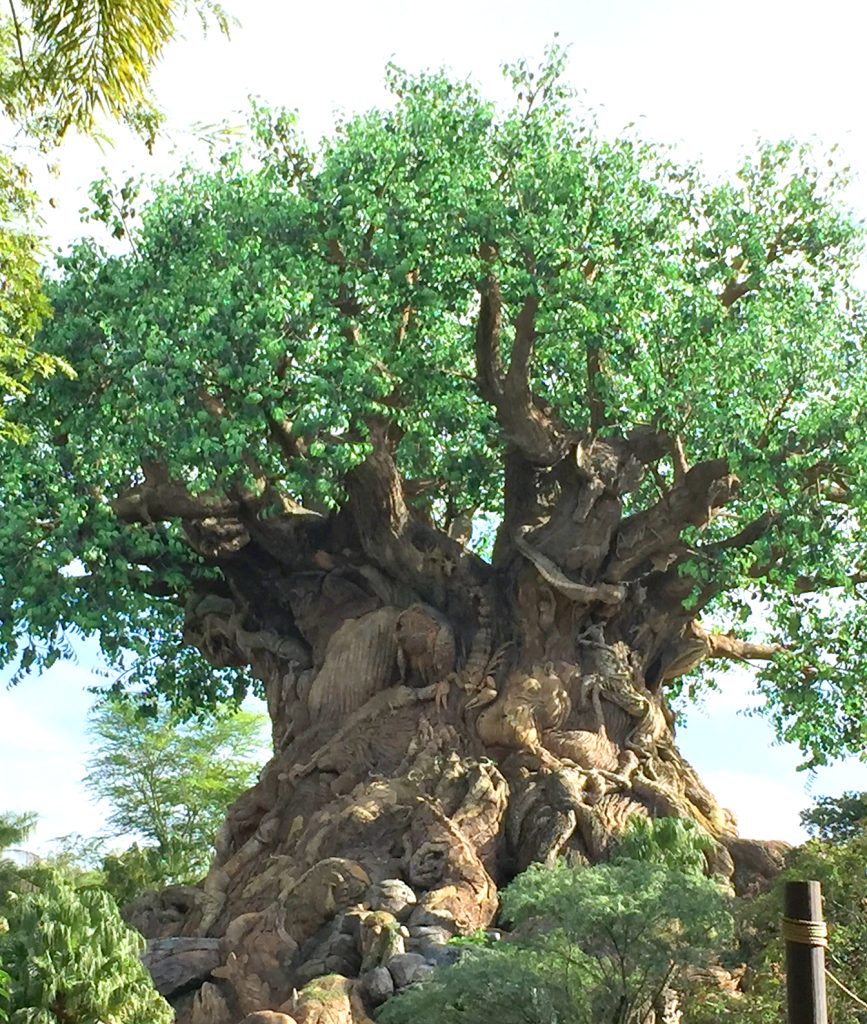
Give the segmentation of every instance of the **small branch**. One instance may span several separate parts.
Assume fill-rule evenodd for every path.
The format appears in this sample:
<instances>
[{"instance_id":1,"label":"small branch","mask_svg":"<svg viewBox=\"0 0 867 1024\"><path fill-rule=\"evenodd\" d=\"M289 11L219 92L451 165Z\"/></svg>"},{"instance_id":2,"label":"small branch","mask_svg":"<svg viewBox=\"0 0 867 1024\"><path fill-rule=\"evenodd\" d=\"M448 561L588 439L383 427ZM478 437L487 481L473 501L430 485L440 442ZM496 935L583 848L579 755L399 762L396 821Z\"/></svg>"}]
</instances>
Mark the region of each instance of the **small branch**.
<instances>
[{"instance_id":1,"label":"small branch","mask_svg":"<svg viewBox=\"0 0 867 1024\"><path fill-rule=\"evenodd\" d=\"M733 660L737 661L770 660L785 649L777 644L762 644L739 640L730 635L709 633L693 620L687 624L679 638L667 645L661 653L658 678L662 681L669 681L690 672L706 660Z\"/></svg>"},{"instance_id":2,"label":"small branch","mask_svg":"<svg viewBox=\"0 0 867 1024\"><path fill-rule=\"evenodd\" d=\"M803 576L799 576L795 582L795 592L801 594L812 593L847 585L855 587L867 584L867 571L850 574L844 584L828 578Z\"/></svg>"},{"instance_id":3,"label":"small branch","mask_svg":"<svg viewBox=\"0 0 867 1024\"><path fill-rule=\"evenodd\" d=\"M12 17L19 59L25 79L29 81L30 77L30 71L25 56L23 44L23 34L14 0L9 0L9 5Z\"/></svg>"},{"instance_id":4,"label":"small branch","mask_svg":"<svg viewBox=\"0 0 867 1024\"><path fill-rule=\"evenodd\" d=\"M741 549L749 546L757 541L779 522L780 516L775 513L766 512L761 516L747 524L743 529L736 534L717 542L702 547L701 552L709 554L724 550Z\"/></svg>"},{"instance_id":5,"label":"small branch","mask_svg":"<svg viewBox=\"0 0 867 1024\"><path fill-rule=\"evenodd\" d=\"M721 304L727 309L731 308L735 302L749 293L754 288L754 283L751 277L739 282L736 278L731 278L727 283L723 291L719 296Z\"/></svg>"},{"instance_id":6,"label":"small branch","mask_svg":"<svg viewBox=\"0 0 867 1024\"><path fill-rule=\"evenodd\" d=\"M672 458L675 485L682 483L689 470L682 439L680 435L675 435L673 443Z\"/></svg>"}]
</instances>

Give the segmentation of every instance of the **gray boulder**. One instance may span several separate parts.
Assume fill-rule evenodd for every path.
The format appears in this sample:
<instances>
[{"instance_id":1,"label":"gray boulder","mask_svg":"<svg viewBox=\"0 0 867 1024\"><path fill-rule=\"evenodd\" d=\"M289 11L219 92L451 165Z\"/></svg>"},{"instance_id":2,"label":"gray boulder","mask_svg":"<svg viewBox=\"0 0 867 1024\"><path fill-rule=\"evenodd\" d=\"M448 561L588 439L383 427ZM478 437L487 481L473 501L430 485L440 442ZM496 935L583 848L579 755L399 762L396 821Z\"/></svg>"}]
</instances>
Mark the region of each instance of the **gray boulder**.
<instances>
[{"instance_id":1,"label":"gray boulder","mask_svg":"<svg viewBox=\"0 0 867 1024\"><path fill-rule=\"evenodd\" d=\"M176 937L150 940L141 960L151 974L155 986L161 995L167 998L180 991L207 980L214 968L220 965L219 939L202 937Z\"/></svg>"}]
</instances>

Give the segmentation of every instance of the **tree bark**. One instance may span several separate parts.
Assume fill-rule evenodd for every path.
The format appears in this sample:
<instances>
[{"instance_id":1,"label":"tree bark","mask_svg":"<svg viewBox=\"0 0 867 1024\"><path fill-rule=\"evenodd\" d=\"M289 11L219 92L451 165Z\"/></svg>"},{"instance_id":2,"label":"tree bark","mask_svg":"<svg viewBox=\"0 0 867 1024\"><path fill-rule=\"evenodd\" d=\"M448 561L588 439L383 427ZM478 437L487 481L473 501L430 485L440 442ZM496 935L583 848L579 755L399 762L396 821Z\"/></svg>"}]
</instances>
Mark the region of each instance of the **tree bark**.
<instances>
[{"instance_id":1,"label":"tree bark","mask_svg":"<svg viewBox=\"0 0 867 1024\"><path fill-rule=\"evenodd\" d=\"M694 819L717 842L708 866L731 878L742 846L731 815L721 808L677 750L663 683L708 657L770 657L774 651L710 635L685 611L683 581L673 566L681 527L706 521L737 485L722 460L685 471L657 506L623 519L621 496L637 484L647 440L576 443L544 493L511 502L492 566L481 561L419 514L406 499L384 429L377 432L369 459L349 478L347 507L329 520L286 505L285 515L261 519L241 501L221 505L209 498L187 532L221 570L224 583L187 603L185 636L214 666L247 665L264 686L273 728L274 753L257 784L232 807L217 842L214 862L201 887L152 895L131 908L130 919L149 937L219 938L221 964L207 980L207 999L187 994L178 1006L182 1021L202 1024L219 1004L226 1024L265 1008L312 1020L302 986L317 976L340 975L347 983L330 981L338 1018L362 1020L379 998L389 964L391 984L406 983L421 961L438 962L448 935L490 926L496 917L498 889L533 862L551 863L561 855L592 863L605 858L632 814ZM133 519L156 507L142 486L127 511ZM160 501L175 500L170 482L158 481ZM516 447L509 458L517 474L527 458Z\"/></svg>"}]
</instances>

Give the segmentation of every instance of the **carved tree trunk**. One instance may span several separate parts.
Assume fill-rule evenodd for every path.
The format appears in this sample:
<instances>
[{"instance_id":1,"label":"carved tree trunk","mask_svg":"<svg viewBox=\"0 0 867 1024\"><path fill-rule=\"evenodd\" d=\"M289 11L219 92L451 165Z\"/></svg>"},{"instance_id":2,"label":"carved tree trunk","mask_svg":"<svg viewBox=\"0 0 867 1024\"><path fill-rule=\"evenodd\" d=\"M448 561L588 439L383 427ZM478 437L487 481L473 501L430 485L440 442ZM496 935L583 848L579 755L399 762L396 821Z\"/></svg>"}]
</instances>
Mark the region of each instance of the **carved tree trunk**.
<instances>
[{"instance_id":1,"label":"carved tree trunk","mask_svg":"<svg viewBox=\"0 0 867 1024\"><path fill-rule=\"evenodd\" d=\"M318 1019L314 1003L291 994L316 975L364 976L363 986L329 980L336 1014L359 1019L394 986L446 955L442 943L449 933L488 927L497 913L497 890L533 861L549 862L561 855L598 862L632 814L692 817L718 841L712 867L731 877L740 848L733 821L677 753L664 684L707 657L763 657L768 651L707 634L681 605L692 584L677 572L678 537L685 523L702 524L737 486L721 460L682 472L658 505L622 519L623 497L640 479L647 439L578 442L548 475L515 450L507 466L505 519L492 565L483 562L409 506L385 436L374 433L375 450L349 480L347 506L330 520L285 505L285 515L262 519L239 504L187 520L189 541L220 567L225 583L189 601L186 636L215 665L247 665L264 684L273 725L274 754L256 786L231 809L202 890L169 890L132 918L148 934L219 938L218 965L196 996L190 983L175 991L184 1020L229 1024L256 1010L281 1008L301 1021ZM146 484L122 498L132 508L147 508Z\"/></svg>"}]
</instances>

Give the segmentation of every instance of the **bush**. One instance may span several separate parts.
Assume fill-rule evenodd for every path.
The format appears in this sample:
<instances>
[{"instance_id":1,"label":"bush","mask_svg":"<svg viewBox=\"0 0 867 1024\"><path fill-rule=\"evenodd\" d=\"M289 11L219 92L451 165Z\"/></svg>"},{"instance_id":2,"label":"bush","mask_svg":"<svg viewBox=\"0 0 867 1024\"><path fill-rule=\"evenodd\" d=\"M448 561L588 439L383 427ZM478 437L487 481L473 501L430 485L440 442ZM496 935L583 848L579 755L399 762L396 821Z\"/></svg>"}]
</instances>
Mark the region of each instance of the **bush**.
<instances>
[{"instance_id":1,"label":"bush","mask_svg":"<svg viewBox=\"0 0 867 1024\"><path fill-rule=\"evenodd\" d=\"M171 1024L174 1015L166 1002L159 996L139 959L145 940L124 925L112 896L96 887L77 887L74 878L51 866L17 869L7 860L0 860L3 875L0 895L0 1018L15 1024ZM0 815L0 840L9 838L3 829L21 841L20 819Z\"/></svg>"},{"instance_id":2,"label":"bush","mask_svg":"<svg viewBox=\"0 0 867 1024\"><path fill-rule=\"evenodd\" d=\"M380 1014L384 1024L480 1024L495 1019L500 1024L568 1021L577 1024L640 1024L669 984L674 984L687 965L706 962L732 938L729 899L717 883L701 874L695 852L699 834L658 823L631 829L615 861L589 868L533 866L502 892L502 915L516 930L499 945L467 946L460 962L436 973L431 981L390 1001ZM640 861L625 855L640 848L650 859Z\"/></svg>"}]
</instances>

